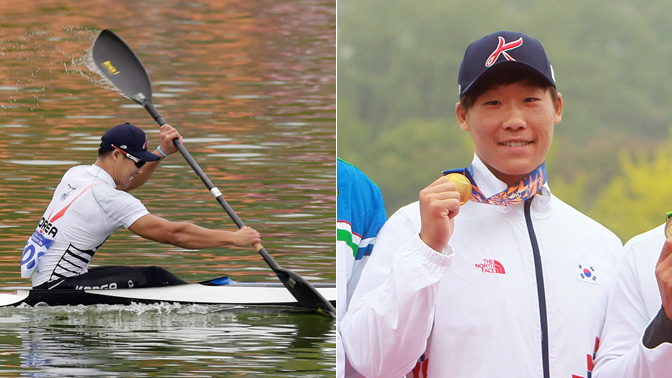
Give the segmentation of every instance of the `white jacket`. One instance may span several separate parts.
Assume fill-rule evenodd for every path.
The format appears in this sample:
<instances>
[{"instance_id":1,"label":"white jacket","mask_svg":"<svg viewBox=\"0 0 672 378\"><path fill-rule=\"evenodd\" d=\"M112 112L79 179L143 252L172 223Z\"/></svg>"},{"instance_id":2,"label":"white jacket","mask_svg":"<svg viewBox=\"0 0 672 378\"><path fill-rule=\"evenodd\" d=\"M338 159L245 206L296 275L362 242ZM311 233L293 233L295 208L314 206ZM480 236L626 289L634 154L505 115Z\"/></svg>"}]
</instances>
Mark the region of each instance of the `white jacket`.
<instances>
[{"instance_id":1,"label":"white jacket","mask_svg":"<svg viewBox=\"0 0 672 378\"><path fill-rule=\"evenodd\" d=\"M535 378L544 377L542 323L547 323L548 334L547 363L550 376L559 378L586 377L592 368L592 359L603 325L609 287L612 283L616 256L622 247L620 240L610 231L553 196L547 186L531 202L531 221L538 245L543 282L537 282L532 240L524 212L525 204L506 207L470 202L463 206L457 218L455 231L447 247L440 254L428 247L418 236L421 225L418 202L411 204L397 211L381 229L370 260L365 268L347 313L339 326L345 350L355 368L368 377L399 377L413 369L419 357L424 356L420 372L426 369L428 377L526 377ZM473 164L474 180L488 197L506 188L506 184L496 179L476 157Z\"/></svg>"},{"instance_id":2,"label":"white jacket","mask_svg":"<svg viewBox=\"0 0 672 378\"><path fill-rule=\"evenodd\" d=\"M672 344L667 342L650 349L643 345L643 335L661 308L661 299L655 275L655 268L665 240L664 224L654 229L633 238L624 246L625 254L622 262L619 266L617 281L610 296L604 330L596 360L595 378L604 378L618 377L627 378L651 378L655 377L664 378L672 377Z\"/></svg>"}]
</instances>

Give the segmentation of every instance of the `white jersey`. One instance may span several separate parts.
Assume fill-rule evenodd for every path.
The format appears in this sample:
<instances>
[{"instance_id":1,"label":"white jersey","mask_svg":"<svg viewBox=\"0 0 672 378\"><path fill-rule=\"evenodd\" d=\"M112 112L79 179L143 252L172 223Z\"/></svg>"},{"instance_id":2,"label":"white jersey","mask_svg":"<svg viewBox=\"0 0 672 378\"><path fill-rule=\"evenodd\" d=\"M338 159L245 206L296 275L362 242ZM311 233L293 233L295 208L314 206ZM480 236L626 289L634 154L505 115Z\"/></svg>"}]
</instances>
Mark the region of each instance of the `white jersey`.
<instances>
[{"instance_id":1,"label":"white jersey","mask_svg":"<svg viewBox=\"0 0 672 378\"><path fill-rule=\"evenodd\" d=\"M27 243L22 257L22 276L28 278L32 273L32 285L36 286L59 278L77 276L86 272L90 261L95 253L108 237L121 227L128 228L139 218L149 213L143 204L129 193L117 189L113 179L106 171L95 165L73 167L66 172L54 193L52 200L38 224L36 230Z\"/></svg>"},{"instance_id":2,"label":"white jersey","mask_svg":"<svg viewBox=\"0 0 672 378\"><path fill-rule=\"evenodd\" d=\"M643 343L643 334L661 309L661 299L655 274L655 270L665 239L664 224L652 230L634 237L624 246L625 254L618 271L617 281L610 296L605 325L600 347L597 354L595 378L629 378L633 377L644 378L667 378L672 376L672 344L665 342L650 350Z\"/></svg>"},{"instance_id":3,"label":"white jersey","mask_svg":"<svg viewBox=\"0 0 672 378\"><path fill-rule=\"evenodd\" d=\"M370 260L364 270L340 329L345 350L353 366L368 377L400 377L414 369L409 375L440 378L543 377L546 369L549 377L566 378L590 376L597 340L602 330L609 289L613 281L615 260L623 245L616 235L552 195L547 185L541 193L525 203L506 207L470 202L464 205L455 219L455 230L447 247L439 254L419 239L421 224L418 202L398 210L381 229ZM488 197L507 188L476 157L473 163L473 176L481 191Z\"/></svg>"}]
</instances>

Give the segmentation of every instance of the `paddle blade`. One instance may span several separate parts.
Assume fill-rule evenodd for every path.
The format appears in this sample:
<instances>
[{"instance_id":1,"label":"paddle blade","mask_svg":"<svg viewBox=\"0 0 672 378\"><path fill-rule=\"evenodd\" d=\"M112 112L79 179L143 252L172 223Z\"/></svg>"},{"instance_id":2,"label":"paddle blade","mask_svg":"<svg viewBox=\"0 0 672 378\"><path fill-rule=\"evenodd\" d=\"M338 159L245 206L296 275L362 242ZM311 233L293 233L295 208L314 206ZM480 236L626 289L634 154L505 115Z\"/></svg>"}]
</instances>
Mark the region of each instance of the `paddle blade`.
<instances>
[{"instance_id":1,"label":"paddle blade","mask_svg":"<svg viewBox=\"0 0 672 378\"><path fill-rule=\"evenodd\" d=\"M144 67L139 59L131 49L117 36L109 30L103 30L99 35L96 40L93 47L93 59L96 66L102 75L106 78L119 90L127 97L142 105L147 101L151 102L152 96L152 91L150 79Z\"/></svg>"},{"instance_id":2,"label":"paddle blade","mask_svg":"<svg viewBox=\"0 0 672 378\"><path fill-rule=\"evenodd\" d=\"M273 270L285 286L296 299L301 307L315 309L319 312L322 312L335 318L336 316L336 311L333 305L328 301L317 291L315 287L298 274L290 270L279 267Z\"/></svg>"}]
</instances>

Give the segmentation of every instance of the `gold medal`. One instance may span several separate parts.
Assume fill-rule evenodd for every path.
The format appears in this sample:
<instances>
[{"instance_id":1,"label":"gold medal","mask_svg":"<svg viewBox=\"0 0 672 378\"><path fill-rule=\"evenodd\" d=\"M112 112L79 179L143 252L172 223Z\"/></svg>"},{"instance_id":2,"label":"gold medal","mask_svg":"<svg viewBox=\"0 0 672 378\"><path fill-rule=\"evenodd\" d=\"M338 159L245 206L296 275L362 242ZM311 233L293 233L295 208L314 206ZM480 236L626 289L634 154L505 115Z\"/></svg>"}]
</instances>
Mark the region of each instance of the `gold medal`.
<instances>
[{"instance_id":1,"label":"gold medal","mask_svg":"<svg viewBox=\"0 0 672 378\"><path fill-rule=\"evenodd\" d=\"M461 174L457 173L449 173L446 177L452 182L457 185L457 190L460 195L460 205L466 204L469 200L471 196L472 191L472 187L470 182L467 177Z\"/></svg>"}]
</instances>

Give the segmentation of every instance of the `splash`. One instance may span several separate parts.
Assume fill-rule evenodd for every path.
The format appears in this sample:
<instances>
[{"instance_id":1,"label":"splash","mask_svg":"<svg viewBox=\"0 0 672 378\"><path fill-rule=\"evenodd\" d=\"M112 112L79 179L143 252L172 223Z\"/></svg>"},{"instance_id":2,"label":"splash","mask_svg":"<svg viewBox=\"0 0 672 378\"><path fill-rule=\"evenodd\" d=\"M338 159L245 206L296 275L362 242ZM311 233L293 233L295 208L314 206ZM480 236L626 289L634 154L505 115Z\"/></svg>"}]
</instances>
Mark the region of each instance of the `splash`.
<instances>
[{"instance_id":1,"label":"splash","mask_svg":"<svg viewBox=\"0 0 672 378\"><path fill-rule=\"evenodd\" d=\"M38 109L47 98L55 97L55 93L63 93L72 87L72 82L78 76L100 88L117 90L114 86L103 77L95 66L92 56L92 46L100 30L59 25L42 25L38 28L29 30L7 29L0 34L0 58L4 62L0 67L0 114L4 115L12 110L29 108L30 111ZM86 88L88 83L80 84L75 87Z\"/></svg>"},{"instance_id":2,"label":"splash","mask_svg":"<svg viewBox=\"0 0 672 378\"><path fill-rule=\"evenodd\" d=\"M33 306L22 304L17 307L8 307L0 308L0 319L5 315L9 313L17 313L16 309L23 309L26 315L37 311L43 314L50 314L54 315L63 314L77 314L82 315L111 313L126 314L133 314L137 315L144 314L164 315L171 314L203 314L241 310L251 311L248 307L237 305L217 305L187 304L160 302L162 303L135 303L128 305L108 305L108 304L69 306L48 306L40 304Z\"/></svg>"}]
</instances>

